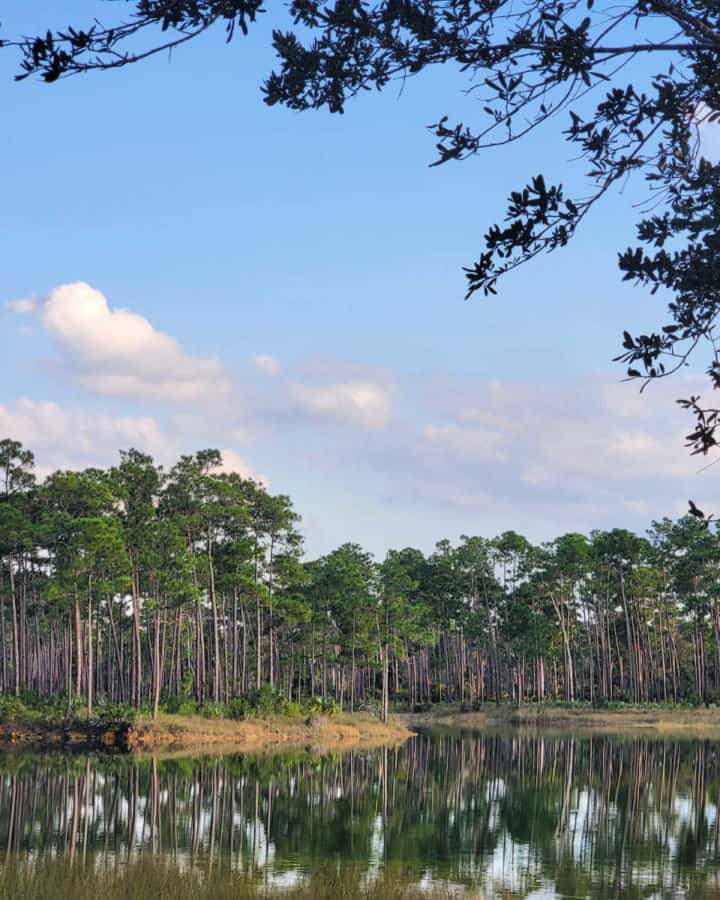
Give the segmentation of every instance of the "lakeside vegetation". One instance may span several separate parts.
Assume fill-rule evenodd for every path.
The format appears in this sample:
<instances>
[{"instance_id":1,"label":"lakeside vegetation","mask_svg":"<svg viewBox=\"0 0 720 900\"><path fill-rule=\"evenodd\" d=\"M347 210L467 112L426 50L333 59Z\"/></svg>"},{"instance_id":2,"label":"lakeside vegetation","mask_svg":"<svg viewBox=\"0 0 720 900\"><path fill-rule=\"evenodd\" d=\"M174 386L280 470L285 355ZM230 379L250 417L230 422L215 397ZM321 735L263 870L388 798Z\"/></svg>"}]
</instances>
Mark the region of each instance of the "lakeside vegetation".
<instances>
[{"instance_id":1,"label":"lakeside vegetation","mask_svg":"<svg viewBox=\"0 0 720 900\"><path fill-rule=\"evenodd\" d=\"M545 733L580 734L598 734L633 737L650 735L655 737L703 739L720 737L720 711L713 704L708 708L687 704L645 703L637 704L615 703L594 707L585 700L571 704L554 701L539 704L531 703L517 705L506 703L499 706L489 703L469 710L457 704L442 704L420 713L400 713L396 719L414 730L506 732L510 729Z\"/></svg>"},{"instance_id":2,"label":"lakeside vegetation","mask_svg":"<svg viewBox=\"0 0 720 900\"><path fill-rule=\"evenodd\" d=\"M86 897L95 900L213 900L255 900L261 898L292 900L422 900L441 900L458 896L458 890L408 888L404 872L384 876L369 884L364 883L361 875L350 867L342 870L329 866L298 885L267 886L261 882L223 870L192 876L169 862L153 858L135 862L121 868L109 867L98 869L91 865L68 865L66 859L42 864L0 866L0 900L75 900Z\"/></svg>"},{"instance_id":3,"label":"lakeside vegetation","mask_svg":"<svg viewBox=\"0 0 720 900\"><path fill-rule=\"evenodd\" d=\"M230 750L271 751L279 747L311 747L316 754L329 749L389 745L408 739L414 734L402 723L395 721L382 723L374 716L362 713L344 714L330 701L312 698L302 704L276 703L272 709L259 707L253 697L243 698L241 703L215 704L184 704L185 713L160 712L156 718L126 705L103 703L96 705L92 718L88 718L87 707L75 704L69 713L64 697L39 698L26 695L25 702L16 698L0 699L0 750L56 750L79 752L102 750L148 752L163 749L194 751L209 747Z\"/></svg>"},{"instance_id":4,"label":"lakeside vegetation","mask_svg":"<svg viewBox=\"0 0 720 900\"><path fill-rule=\"evenodd\" d=\"M211 449L183 457L168 473L139 451L121 452L118 465L108 470L59 471L37 483L32 453L13 440L0 440L0 718L8 720L51 708L55 717L96 720L172 714L243 720L275 714L298 716L363 710L387 715L390 708L420 711L440 702L473 709L489 702L584 702L603 708L619 702L715 705L720 699L720 539L716 528L693 516L653 523L646 538L622 529L563 535L538 547L512 530L492 539L463 535L457 545L443 539L429 556L414 548L391 550L380 563L356 544L345 544L317 560L303 560L299 518L287 496L273 496L259 483L222 470L220 452Z\"/></svg>"}]
</instances>

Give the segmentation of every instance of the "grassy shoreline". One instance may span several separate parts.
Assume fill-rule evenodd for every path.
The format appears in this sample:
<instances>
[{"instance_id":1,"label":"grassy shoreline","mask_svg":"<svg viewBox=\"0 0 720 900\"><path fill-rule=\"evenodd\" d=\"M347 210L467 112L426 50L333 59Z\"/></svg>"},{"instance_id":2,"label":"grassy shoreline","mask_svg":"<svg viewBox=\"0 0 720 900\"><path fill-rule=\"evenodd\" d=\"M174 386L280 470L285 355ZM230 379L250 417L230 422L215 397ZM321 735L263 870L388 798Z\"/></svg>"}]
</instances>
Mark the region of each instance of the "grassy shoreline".
<instances>
[{"instance_id":1,"label":"grassy shoreline","mask_svg":"<svg viewBox=\"0 0 720 900\"><path fill-rule=\"evenodd\" d=\"M366 879L363 867L349 864L340 871L333 865L320 866L316 871L303 873L297 883L266 884L261 875L238 874L210 861L187 870L159 857L146 857L114 866L106 866L78 861L71 865L67 857L27 864L16 860L0 865L0 900L76 900L81 897L96 900L235 900L363 900L441 900L458 896L458 892L440 888L427 890L408 883L407 874L401 870L381 874L375 879Z\"/></svg>"},{"instance_id":2,"label":"grassy shoreline","mask_svg":"<svg viewBox=\"0 0 720 900\"><path fill-rule=\"evenodd\" d=\"M510 727L521 727L552 730L557 729L620 734L639 733L652 733L680 737L684 734L694 737L720 737L720 709L665 705L634 706L629 704L616 707L596 708L585 705L552 704L527 704L520 706L509 704L489 704L474 711L463 711L458 705L432 708L426 712L398 714L396 719L411 728L445 727L482 730L487 728Z\"/></svg>"},{"instance_id":3,"label":"grassy shoreline","mask_svg":"<svg viewBox=\"0 0 720 900\"><path fill-rule=\"evenodd\" d=\"M261 752L265 750L309 748L316 752L392 745L410 739L417 730L440 728L476 730L508 728L614 734L646 734L720 738L720 709L664 705L623 705L596 709L585 704L570 705L557 703L516 705L508 704L489 704L471 711L463 710L458 704L432 707L428 711L397 713L387 725L367 713L297 716L281 712L238 719L163 712L154 720L148 715L137 715L134 719L89 722L75 716L71 721L49 717L9 717L0 723L0 750L34 750L143 752L201 750Z\"/></svg>"},{"instance_id":4,"label":"grassy shoreline","mask_svg":"<svg viewBox=\"0 0 720 900\"><path fill-rule=\"evenodd\" d=\"M309 717L303 720L280 715L239 721L224 719L209 720L199 716L161 714L156 721L142 717L132 726L128 742L130 751L146 751L164 747L170 749L225 745L240 749L253 749L287 747L312 747L322 751L343 748L378 746L400 742L412 737L413 733L405 725L395 721L385 724L366 714L342 714L331 717Z\"/></svg>"},{"instance_id":5,"label":"grassy shoreline","mask_svg":"<svg viewBox=\"0 0 720 900\"><path fill-rule=\"evenodd\" d=\"M162 713L157 720L139 715L135 721L107 724L85 723L76 719L69 724L59 721L9 720L0 724L0 750L68 750L73 751L106 750L124 752L147 752L166 749L170 750L204 748L256 751L266 749L309 747L320 752L331 750L388 745L404 741L413 736L413 732L397 720L385 724L366 714L345 714L329 717L313 716L303 719L279 715L244 720L210 719L200 715L183 715Z\"/></svg>"}]
</instances>

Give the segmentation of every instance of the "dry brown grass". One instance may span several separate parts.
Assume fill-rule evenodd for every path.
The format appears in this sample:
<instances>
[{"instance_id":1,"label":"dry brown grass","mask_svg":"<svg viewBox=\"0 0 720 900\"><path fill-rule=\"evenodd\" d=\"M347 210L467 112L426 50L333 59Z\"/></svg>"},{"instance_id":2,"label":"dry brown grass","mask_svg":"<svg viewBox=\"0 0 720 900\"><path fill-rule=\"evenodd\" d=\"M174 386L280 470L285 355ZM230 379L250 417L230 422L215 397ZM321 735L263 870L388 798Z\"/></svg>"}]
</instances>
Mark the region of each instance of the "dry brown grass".
<instances>
[{"instance_id":1,"label":"dry brown grass","mask_svg":"<svg viewBox=\"0 0 720 900\"><path fill-rule=\"evenodd\" d=\"M130 731L129 743L132 750L145 751L161 748L190 748L209 745L220 745L238 750L286 747L314 747L322 751L386 745L404 741L413 735L404 724L396 722L385 724L367 715L346 715L310 722L304 719L277 717L237 721L226 719L207 719L200 716L189 716L162 714L157 721L142 718Z\"/></svg>"}]
</instances>

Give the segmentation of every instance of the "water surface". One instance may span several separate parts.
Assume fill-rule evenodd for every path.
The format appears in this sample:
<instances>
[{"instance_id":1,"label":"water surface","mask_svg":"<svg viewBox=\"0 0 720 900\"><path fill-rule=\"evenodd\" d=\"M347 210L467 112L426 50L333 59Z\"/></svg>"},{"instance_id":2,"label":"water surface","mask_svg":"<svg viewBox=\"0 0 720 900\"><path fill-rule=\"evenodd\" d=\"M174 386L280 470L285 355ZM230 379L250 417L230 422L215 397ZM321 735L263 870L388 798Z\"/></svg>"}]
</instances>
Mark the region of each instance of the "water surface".
<instances>
[{"instance_id":1,"label":"water surface","mask_svg":"<svg viewBox=\"0 0 720 900\"><path fill-rule=\"evenodd\" d=\"M273 887L297 883L321 867L350 865L365 882L399 870L410 885L468 888L484 896L551 897L720 897L720 788L718 746L715 742L525 734L483 734L446 732L421 734L401 747L316 757L308 753L272 756L233 755L216 758L0 757L0 847L5 858L63 856L69 865L84 860L103 865L122 865L141 856L160 855L180 866L241 871Z\"/></svg>"}]
</instances>

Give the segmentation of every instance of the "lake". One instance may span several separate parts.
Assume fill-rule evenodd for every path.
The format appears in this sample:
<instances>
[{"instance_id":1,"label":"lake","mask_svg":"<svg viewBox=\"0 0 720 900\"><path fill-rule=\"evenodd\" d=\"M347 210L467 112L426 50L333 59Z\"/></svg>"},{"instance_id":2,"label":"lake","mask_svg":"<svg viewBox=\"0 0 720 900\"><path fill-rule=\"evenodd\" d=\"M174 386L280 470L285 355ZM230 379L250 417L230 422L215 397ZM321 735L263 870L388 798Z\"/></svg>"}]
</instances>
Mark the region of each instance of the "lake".
<instances>
[{"instance_id":1,"label":"lake","mask_svg":"<svg viewBox=\"0 0 720 900\"><path fill-rule=\"evenodd\" d=\"M397 748L349 752L319 757L308 752L269 756L237 755L163 758L10 756L0 757L0 846L4 860L62 857L70 865L89 861L119 867L144 856L158 856L183 869L240 871L270 889L296 886L325 866L348 867L367 884L392 872L418 888L469 889L485 897L720 897L720 785L717 742L510 732L496 734L440 731L424 733Z\"/></svg>"}]
</instances>

